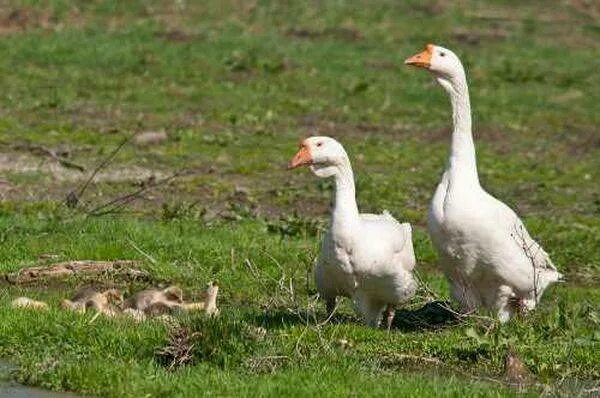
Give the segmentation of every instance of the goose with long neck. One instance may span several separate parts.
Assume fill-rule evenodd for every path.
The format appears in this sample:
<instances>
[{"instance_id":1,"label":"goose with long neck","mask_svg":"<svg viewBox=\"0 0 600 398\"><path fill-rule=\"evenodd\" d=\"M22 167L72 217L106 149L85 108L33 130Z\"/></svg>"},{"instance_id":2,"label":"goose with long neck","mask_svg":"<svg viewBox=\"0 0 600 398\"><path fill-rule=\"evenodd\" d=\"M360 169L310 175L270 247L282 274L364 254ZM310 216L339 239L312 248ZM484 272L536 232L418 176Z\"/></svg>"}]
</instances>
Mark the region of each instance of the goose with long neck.
<instances>
[{"instance_id":1,"label":"goose with long neck","mask_svg":"<svg viewBox=\"0 0 600 398\"><path fill-rule=\"evenodd\" d=\"M505 204L492 196L481 187L478 176L471 123L471 111L467 81L464 69L458 57L451 50L428 43L425 50L407 59L404 63L428 70L448 93L452 105L453 128L449 161L434 194L429 211L428 228L445 273L450 282L452 295L460 304L463 311L468 312L484 306L495 311L500 321L505 322L516 312L525 312L536 307L546 287L562 277L546 253L537 242L532 239L519 217Z\"/></svg>"},{"instance_id":2,"label":"goose with long neck","mask_svg":"<svg viewBox=\"0 0 600 398\"><path fill-rule=\"evenodd\" d=\"M416 286L412 273L416 262L413 249L410 223L399 224L387 211L380 215L370 214L360 214L357 206L353 171L347 154L340 143L329 137L309 137L301 143L300 149L290 162L289 167L294 168L307 164L313 173L321 178L333 178L335 182L335 199L328 230L323 240L320 254L315 267L315 279L318 292L326 302L328 314L334 311L337 296L343 296L352 298L359 314L368 325L377 327L380 323L385 310L388 331L391 326L396 307L411 298L415 294Z\"/></svg>"}]
</instances>

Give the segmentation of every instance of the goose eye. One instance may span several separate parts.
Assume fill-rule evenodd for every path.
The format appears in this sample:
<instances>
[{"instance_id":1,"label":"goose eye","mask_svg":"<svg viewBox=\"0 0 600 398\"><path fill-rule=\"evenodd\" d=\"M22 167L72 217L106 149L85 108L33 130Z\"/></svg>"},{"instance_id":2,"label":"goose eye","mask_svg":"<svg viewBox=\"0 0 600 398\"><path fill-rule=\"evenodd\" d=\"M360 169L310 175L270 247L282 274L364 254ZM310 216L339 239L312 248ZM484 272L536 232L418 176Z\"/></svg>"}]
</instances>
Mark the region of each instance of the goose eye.
<instances>
[{"instance_id":1,"label":"goose eye","mask_svg":"<svg viewBox=\"0 0 600 398\"><path fill-rule=\"evenodd\" d=\"M322 142L318 142L316 145L318 147L320 147L324 144Z\"/></svg>"},{"instance_id":2,"label":"goose eye","mask_svg":"<svg viewBox=\"0 0 600 398\"><path fill-rule=\"evenodd\" d=\"M441 52L438 54L442 57L443 57L447 54L445 52Z\"/></svg>"}]
</instances>

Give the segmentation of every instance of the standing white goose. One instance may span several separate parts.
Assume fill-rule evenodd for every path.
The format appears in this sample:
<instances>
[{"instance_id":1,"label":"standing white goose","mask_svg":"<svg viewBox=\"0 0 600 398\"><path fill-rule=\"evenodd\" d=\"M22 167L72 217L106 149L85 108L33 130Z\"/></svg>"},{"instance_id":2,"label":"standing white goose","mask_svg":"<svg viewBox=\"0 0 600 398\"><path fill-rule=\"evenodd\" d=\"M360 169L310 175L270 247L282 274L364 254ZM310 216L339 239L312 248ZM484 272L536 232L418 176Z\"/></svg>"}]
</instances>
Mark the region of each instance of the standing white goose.
<instances>
[{"instance_id":1,"label":"standing white goose","mask_svg":"<svg viewBox=\"0 0 600 398\"><path fill-rule=\"evenodd\" d=\"M290 162L289 169L308 164L312 172L320 178L334 177L336 186L335 201L329 227L322 243L322 248L315 270L316 285L319 293L326 301L328 313L333 311L337 295L351 297L355 302L357 310L367 324L376 327L381 323L382 311L386 310L387 327L390 328L396 306L412 297L417 287L412 272L416 262L413 249L410 223L399 224L387 211L380 215L370 214L359 214L355 196L355 187L353 173L348 156L340 143L329 137L310 137L303 141L298 152Z\"/></svg>"},{"instance_id":2,"label":"standing white goose","mask_svg":"<svg viewBox=\"0 0 600 398\"><path fill-rule=\"evenodd\" d=\"M452 295L461 305L462 311L471 311L481 306L495 310L500 321L506 322L516 310L530 310L535 307L548 285L562 277L542 247L532 239L519 218L509 207L489 194L480 186L476 164L476 157L471 128L471 114L468 88L464 69L458 57L450 50L429 44L424 51L407 59L406 64L424 68L432 72L438 83L449 93L453 115L453 129L449 161L431 202L428 224L430 235L439 254L443 269L450 282Z\"/></svg>"}]
</instances>

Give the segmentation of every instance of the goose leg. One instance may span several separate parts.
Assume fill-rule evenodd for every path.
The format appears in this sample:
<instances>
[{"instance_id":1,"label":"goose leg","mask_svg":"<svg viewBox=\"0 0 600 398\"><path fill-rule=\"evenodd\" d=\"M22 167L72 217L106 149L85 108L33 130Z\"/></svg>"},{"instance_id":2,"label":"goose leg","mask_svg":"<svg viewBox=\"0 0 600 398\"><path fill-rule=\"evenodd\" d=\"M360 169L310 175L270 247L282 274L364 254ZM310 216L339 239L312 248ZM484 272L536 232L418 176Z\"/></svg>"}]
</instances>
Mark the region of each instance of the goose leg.
<instances>
[{"instance_id":1,"label":"goose leg","mask_svg":"<svg viewBox=\"0 0 600 398\"><path fill-rule=\"evenodd\" d=\"M387 331L390 332L392 324L395 314L395 309L393 305L389 303L386 307L385 312L386 317Z\"/></svg>"},{"instance_id":2,"label":"goose leg","mask_svg":"<svg viewBox=\"0 0 600 398\"><path fill-rule=\"evenodd\" d=\"M365 297L357 297L358 311L366 324L372 327L376 328L380 326L381 320L381 316L385 306L380 302L371 300Z\"/></svg>"},{"instance_id":3,"label":"goose leg","mask_svg":"<svg viewBox=\"0 0 600 398\"><path fill-rule=\"evenodd\" d=\"M495 304L497 309L497 314L498 318L501 323L505 323L509 321L513 314L516 308L515 307L514 302L520 304L520 300L514 295L513 289L505 285L501 285L496 294L496 300Z\"/></svg>"},{"instance_id":4,"label":"goose leg","mask_svg":"<svg viewBox=\"0 0 600 398\"><path fill-rule=\"evenodd\" d=\"M460 312L463 314L467 314L471 313L479 307L479 300L475 296L471 290L465 284L460 282L456 280L451 280L451 295L455 301L459 302L460 308Z\"/></svg>"},{"instance_id":5,"label":"goose leg","mask_svg":"<svg viewBox=\"0 0 600 398\"><path fill-rule=\"evenodd\" d=\"M328 319L330 317L331 317L335 309L336 303L336 297L332 297L334 298L327 298L326 301L326 311Z\"/></svg>"}]
</instances>

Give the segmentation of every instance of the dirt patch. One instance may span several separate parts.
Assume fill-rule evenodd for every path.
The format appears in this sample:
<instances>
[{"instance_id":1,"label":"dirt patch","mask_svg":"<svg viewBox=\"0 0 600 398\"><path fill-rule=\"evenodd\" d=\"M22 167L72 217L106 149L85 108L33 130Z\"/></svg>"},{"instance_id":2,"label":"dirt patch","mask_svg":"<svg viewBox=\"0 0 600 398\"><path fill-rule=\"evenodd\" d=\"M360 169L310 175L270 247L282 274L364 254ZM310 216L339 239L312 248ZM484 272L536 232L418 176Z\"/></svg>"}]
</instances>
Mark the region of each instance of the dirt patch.
<instances>
[{"instance_id":1,"label":"dirt patch","mask_svg":"<svg viewBox=\"0 0 600 398\"><path fill-rule=\"evenodd\" d=\"M475 144L480 143L488 144L495 152L502 155L509 154L514 147L514 140L512 137L514 134L487 126L482 126L481 128L477 128L473 133ZM422 130L413 136L425 142L430 142L447 143L449 146L452 134L452 129L448 127L446 127Z\"/></svg>"},{"instance_id":2,"label":"dirt patch","mask_svg":"<svg viewBox=\"0 0 600 398\"><path fill-rule=\"evenodd\" d=\"M1 179L0 180L0 200L4 199L7 195L13 188L12 183L11 185L8 181Z\"/></svg>"},{"instance_id":3,"label":"dirt patch","mask_svg":"<svg viewBox=\"0 0 600 398\"><path fill-rule=\"evenodd\" d=\"M453 39L460 43L476 46L477 45L489 43L505 41L509 35L509 31L502 27L498 24L492 23L489 30L477 30L457 29L452 32Z\"/></svg>"},{"instance_id":4,"label":"dirt patch","mask_svg":"<svg viewBox=\"0 0 600 398\"><path fill-rule=\"evenodd\" d=\"M329 214L330 206L330 200L315 200L308 198L304 199L284 204L277 204L265 201L258 206L257 213L259 216L269 220L279 220L283 217L293 214L297 214L299 218L308 219L327 216Z\"/></svg>"},{"instance_id":5,"label":"dirt patch","mask_svg":"<svg viewBox=\"0 0 600 398\"><path fill-rule=\"evenodd\" d=\"M137 134L133 139L134 144L141 147L155 145L160 144L168 140L168 136L165 130L160 130L158 131L148 131Z\"/></svg>"},{"instance_id":6,"label":"dirt patch","mask_svg":"<svg viewBox=\"0 0 600 398\"><path fill-rule=\"evenodd\" d=\"M85 128L102 133L113 133L117 132L121 129L127 129L135 126L128 126L127 120L124 116L128 112L115 106L107 106L101 108L93 104L83 102L79 102L70 107L66 115L72 126L77 129Z\"/></svg>"},{"instance_id":7,"label":"dirt patch","mask_svg":"<svg viewBox=\"0 0 600 398\"><path fill-rule=\"evenodd\" d=\"M600 129L592 126L583 127L579 126L567 125L565 128L566 132L562 134L561 141L563 141L567 147L568 153L572 156L582 157L600 150Z\"/></svg>"},{"instance_id":8,"label":"dirt patch","mask_svg":"<svg viewBox=\"0 0 600 398\"><path fill-rule=\"evenodd\" d=\"M567 4L579 14L597 21L600 19L600 2L593 0L565 0L566 5Z\"/></svg>"},{"instance_id":9,"label":"dirt patch","mask_svg":"<svg viewBox=\"0 0 600 398\"><path fill-rule=\"evenodd\" d=\"M56 22L50 12L36 9L29 7L22 7L2 11L0 18L0 35L5 35L24 32L28 29L48 29L56 24Z\"/></svg>"},{"instance_id":10,"label":"dirt patch","mask_svg":"<svg viewBox=\"0 0 600 398\"><path fill-rule=\"evenodd\" d=\"M4 7L0 6L0 36L5 35L18 34L30 30L42 29L43 30L59 30L66 26L73 28L81 28L83 25L83 19L78 9L74 6L65 14L61 21L51 10L22 6L24 7Z\"/></svg>"},{"instance_id":11,"label":"dirt patch","mask_svg":"<svg viewBox=\"0 0 600 398\"><path fill-rule=\"evenodd\" d=\"M317 115L311 114L307 114L300 117L298 124L303 128L307 128L307 135L326 135L335 138L349 137L364 138L370 135L376 134L389 137L395 137L400 138L408 133L403 127L399 126L377 125L366 123L357 123L355 124L322 119Z\"/></svg>"},{"instance_id":12,"label":"dirt patch","mask_svg":"<svg viewBox=\"0 0 600 398\"><path fill-rule=\"evenodd\" d=\"M301 117L298 122L300 126L307 129L307 135L325 135L337 138L365 138L369 136L379 136L391 139L396 139L400 140L407 137L414 138L428 143L433 142L449 142L453 131L448 127L424 129L418 129L412 126L394 125L395 126L383 125L377 125L366 123L358 123L354 124L342 122L338 122L319 119L317 115L308 114ZM474 131L474 138L476 142L480 142L493 143L494 150L500 154L508 154L513 146L513 140L510 133L505 133L501 130L486 126L483 126Z\"/></svg>"},{"instance_id":13,"label":"dirt patch","mask_svg":"<svg viewBox=\"0 0 600 398\"><path fill-rule=\"evenodd\" d=\"M330 39L348 42L354 42L362 40L364 37L362 33L357 29L352 27L330 27L322 29L313 29L298 27L292 27L285 30L285 35L296 38L311 40L323 40Z\"/></svg>"},{"instance_id":14,"label":"dirt patch","mask_svg":"<svg viewBox=\"0 0 600 398\"><path fill-rule=\"evenodd\" d=\"M144 202L146 209L150 205L162 207L162 217L169 219L184 217L197 218L203 222L210 223L221 220L232 221L248 218L279 219L281 217L295 213L302 217L313 217L327 215L329 211L330 202L327 198L304 196L298 197L299 187L305 186L309 188L314 180L307 174L302 176L292 172L282 171L275 171L266 179L257 180L255 176L251 176L228 173L221 173L211 168L206 174L212 174L220 181L232 185L226 192L219 188L213 188L206 184L199 183L190 190L190 181L180 180L176 182L174 187L168 190L156 192L156 201L152 203Z\"/></svg>"},{"instance_id":15,"label":"dirt patch","mask_svg":"<svg viewBox=\"0 0 600 398\"><path fill-rule=\"evenodd\" d=\"M490 6L489 5L484 8L476 8L470 9L464 14L469 18L485 21L489 24L489 21L496 21L500 23L517 22L522 22L528 18L522 14L515 11L514 7ZM535 17L536 22L551 23L561 23L570 22L570 17L559 8L547 7L542 9L537 9Z\"/></svg>"},{"instance_id":16,"label":"dirt patch","mask_svg":"<svg viewBox=\"0 0 600 398\"><path fill-rule=\"evenodd\" d=\"M196 41L202 39L201 35L188 33L180 29L174 29L161 32L157 32L155 35L156 38L162 39L168 42L177 43L183 43Z\"/></svg>"},{"instance_id":17,"label":"dirt patch","mask_svg":"<svg viewBox=\"0 0 600 398\"><path fill-rule=\"evenodd\" d=\"M82 182L87 178L87 174L79 171L63 167L60 163L48 158L40 158L25 154L0 152L0 172L6 172L18 174L39 174L49 176L53 181L60 182ZM145 168L138 166L122 166L112 165L109 170L102 171L97 174L94 180L97 182L107 182L114 183L132 181L140 181L152 178L160 179L166 177L166 174L160 171Z\"/></svg>"},{"instance_id":18,"label":"dirt patch","mask_svg":"<svg viewBox=\"0 0 600 398\"><path fill-rule=\"evenodd\" d=\"M389 60L381 59L372 59L370 60L366 60L364 64L365 68L367 68L375 70L400 70L399 65Z\"/></svg>"},{"instance_id":19,"label":"dirt patch","mask_svg":"<svg viewBox=\"0 0 600 398\"><path fill-rule=\"evenodd\" d=\"M139 191L144 187L159 183L167 178L168 173L139 166L113 164L97 173L83 198L78 198L77 192L86 183L97 164L97 160L91 160L88 164L80 163L86 167L86 171L82 172L72 168L67 168L60 162L47 156L37 157L27 153L0 152L0 175L5 174L7 184L0 185L0 200L20 202L26 200L64 202L74 208L81 199L91 208L107 202L123 195ZM151 187L151 193L147 187L139 197L128 198L130 202L134 200L144 202L142 208L146 206L162 192L168 193L170 187Z\"/></svg>"},{"instance_id":20,"label":"dirt patch","mask_svg":"<svg viewBox=\"0 0 600 398\"><path fill-rule=\"evenodd\" d=\"M429 2L418 2L409 6L411 10L424 15L429 16L434 16L443 14L447 9L449 2L439 1L431 1Z\"/></svg>"}]
</instances>

